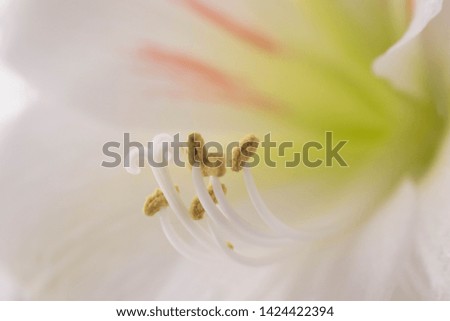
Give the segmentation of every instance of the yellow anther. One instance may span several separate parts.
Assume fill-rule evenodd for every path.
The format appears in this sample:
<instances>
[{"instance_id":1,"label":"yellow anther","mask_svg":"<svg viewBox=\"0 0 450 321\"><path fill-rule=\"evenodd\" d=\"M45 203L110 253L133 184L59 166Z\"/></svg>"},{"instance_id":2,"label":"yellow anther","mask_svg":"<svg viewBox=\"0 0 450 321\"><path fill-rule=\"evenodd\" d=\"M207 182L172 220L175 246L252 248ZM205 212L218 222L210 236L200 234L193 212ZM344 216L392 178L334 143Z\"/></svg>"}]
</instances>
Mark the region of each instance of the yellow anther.
<instances>
[{"instance_id":1,"label":"yellow anther","mask_svg":"<svg viewBox=\"0 0 450 321\"><path fill-rule=\"evenodd\" d=\"M191 133L188 137L188 154L189 162L190 166L202 166L203 162L203 156L204 140L202 136L198 133L194 132L195 133Z\"/></svg>"},{"instance_id":2,"label":"yellow anther","mask_svg":"<svg viewBox=\"0 0 450 321\"><path fill-rule=\"evenodd\" d=\"M203 218L205 213L205 211L198 197L195 197L192 202L189 211L191 218L195 220L199 220ZM213 187L210 184L208 187L208 192L214 203L218 203L217 199L214 193ZM223 183L222 186L222 190L223 190L225 194L227 191L226 187Z\"/></svg>"},{"instance_id":3,"label":"yellow anther","mask_svg":"<svg viewBox=\"0 0 450 321\"><path fill-rule=\"evenodd\" d=\"M204 209L198 197L195 197L192 202L190 207L189 212L190 215L193 220L201 220L204 216Z\"/></svg>"},{"instance_id":4,"label":"yellow anther","mask_svg":"<svg viewBox=\"0 0 450 321\"><path fill-rule=\"evenodd\" d=\"M156 189L151 195L147 197L146 201L143 208L144 213L148 216L153 216L162 209L168 207L169 205L163 193L160 189ZM176 190L179 191L179 187L175 186Z\"/></svg>"},{"instance_id":5,"label":"yellow anther","mask_svg":"<svg viewBox=\"0 0 450 321\"><path fill-rule=\"evenodd\" d=\"M205 159L206 163L202 168L202 172L203 176L210 176L221 177L225 175L226 171L226 162L224 157L223 154L221 154L215 153L217 154L209 153L211 154L207 154Z\"/></svg>"},{"instance_id":6,"label":"yellow anther","mask_svg":"<svg viewBox=\"0 0 450 321\"><path fill-rule=\"evenodd\" d=\"M193 132L188 137L188 155L189 165L192 166L200 167L203 176L213 176L220 177L226 174L226 163L222 153L206 153L204 146L204 140L200 133Z\"/></svg>"},{"instance_id":7,"label":"yellow anther","mask_svg":"<svg viewBox=\"0 0 450 321\"><path fill-rule=\"evenodd\" d=\"M255 135L251 134L244 137L239 143L239 147L234 147L232 154L232 171L238 172L241 170L245 163L249 161L256 153L257 149L259 145L259 139Z\"/></svg>"},{"instance_id":8,"label":"yellow anther","mask_svg":"<svg viewBox=\"0 0 450 321\"><path fill-rule=\"evenodd\" d=\"M226 242L227 247L231 250L234 250L234 245L230 242Z\"/></svg>"}]
</instances>

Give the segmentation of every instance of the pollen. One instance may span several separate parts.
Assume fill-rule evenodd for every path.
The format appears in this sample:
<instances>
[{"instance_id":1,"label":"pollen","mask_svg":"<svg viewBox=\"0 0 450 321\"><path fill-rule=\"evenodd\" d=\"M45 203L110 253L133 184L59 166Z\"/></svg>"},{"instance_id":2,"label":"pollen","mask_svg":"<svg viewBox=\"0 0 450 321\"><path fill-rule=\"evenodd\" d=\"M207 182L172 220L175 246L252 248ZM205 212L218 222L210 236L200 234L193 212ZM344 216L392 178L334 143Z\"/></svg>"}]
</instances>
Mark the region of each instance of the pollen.
<instances>
[{"instance_id":1,"label":"pollen","mask_svg":"<svg viewBox=\"0 0 450 321\"><path fill-rule=\"evenodd\" d=\"M234 245L230 242L226 242L227 247L231 250L234 250Z\"/></svg>"},{"instance_id":2,"label":"pollen","mask_svg":"<svg viewBox=\"0 0 450 321\"><path fill-rule=\"evenodd\" d=\"M195 133L191 133L188 137L188 150L189 164L192 166L202 166L203 162L204 140L200 133L193 132Z\"/></svg>"},{"instance_id":3,"label":"pollen","mask_svg":"<svg viewBox=\"0 0 450 321\"><path fill-rule=\"evenodd\" d=\"M203 138L201 134L195 132L188 135L188 156L189 164L192 168L192 166L201 167L202 175L206 177L211 176L221 177L225 175L226 171L226 163L225 158L222 153L207 153L204 147L205 143Z\"/></svg>"},{"instance_id":4,"label":"pollen","mask_svg":"<svg viewBox=\"0 0 450 321\"><path fill-rule=\"evenodd\" d=\"M202 167L202 172L203 176L210 176L221 177L225 175L226 173L226 163L225 158L222 153L215 153L217 154L209 153L211 154L207 154L206 158L205 158L207 163Z\"/></svg>"},{"instance_id":5,"label":"pollen","mask_svg":"<svg viewBox=\"0 0 450 321\"><path fill-rule=\"evenodd\" d=\"M238 172L242 170L242 168L256 153L257 149L259 145L259 140L254 134L249 134L242 139L239 143L239 147L235 147L232 152L232 168L231 166L232 171Z\"/></svg>"},{"instance_id":6,"label":"pollen","mask_svg":"<svg viewBox=\"0 0 450 321\"><path fill-rule=\"evenodd\" d=\"M205 211L198 197L195 197L193 200L189 209L189 213L192 219L195 220L200 220L204 217ZM217 204L218 202L213 189L212 185L208 185L208 192L213 201ZM222 189L225 194L226 194L227 190L226 186L222 183Z\"/></svg>"},{"instance_id":7,"label":"pollen","mask_svg":"<svg viewBox=\"0 0 450 321\"><path fill-rule=\"evenodd\" d=\"M160 189L156 189L150 196L148 196L145 202L143 209L144 213L148 216L153 216L158 212L163 209L169 206L169 205L163 193ZM176 189L179 193L179 187L175 186Z\"/></svg>"}]
</instances>

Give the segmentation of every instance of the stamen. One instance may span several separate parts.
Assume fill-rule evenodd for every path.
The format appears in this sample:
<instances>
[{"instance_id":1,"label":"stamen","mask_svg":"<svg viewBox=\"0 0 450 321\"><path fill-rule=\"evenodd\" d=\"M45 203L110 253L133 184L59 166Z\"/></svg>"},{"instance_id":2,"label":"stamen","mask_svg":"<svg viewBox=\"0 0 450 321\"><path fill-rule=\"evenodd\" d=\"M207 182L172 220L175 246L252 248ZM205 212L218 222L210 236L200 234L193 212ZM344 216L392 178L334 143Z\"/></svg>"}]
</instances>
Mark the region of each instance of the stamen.
<instances>
[{"instance_id":1,"label":"stamen","mask_svg":"<svg viewBox=\"0 0 450 321\"><path fill-rule=\"evenodd\" d=\"M249 168L244 168L244 178L245 182L250 198L260 217L264 222L268 226L279 233L291 238L297 239L301 238L305 238L305 235L287 225L277 218L270 210L266 205L259 193L254 182L253 177Z\"/></svg>"},{"instance_id":2,"label":"stamen","mask_svg":"<svg viewBox=\"0 0 450 321\"><path fill-rule=\"evenodd\" d=\"M152 216L162 209L170 206L178 220L194 239L189 242L179 234L176 228L172 225L170 215L160 215L160 221L162 229L172 246L183 255L191 259L215 259L218 251L224 256L242 264L254 266L273 263L289 254L301 234L276 218L265 205L255 186L249 169L246 165L255 153L260 141L253 135L248 135L241 140L238 148L233 151L232 170L238 172L244 169L244 178L251 200L262 220L268 225L269 230L263 231L242 219L228 202L225 195L227 190L218 178L225 174L225 161L223 155L206 154L204 147L204 141L201 135L193 132L188 139L188 152L189 162L192 166L192 178L197 195L188 210L178 194L179 190L173 183L167 168L163 167L150 167L160 188L147 198L144 207L145 214ZM158 162L165 160L172 160L173 150L163 150L163 146L173 141L173 137L166 135L157 135L153 141L153 158ZM213 159L221 161L220 166L208 166ZM207 230L196 221L205 218ZM210 184L205 187L204 176L209 176ZM200 245L202 249L196 249L194 243ZM239 251L236 251L234 243L239 245ZM132 168L130 172L136 172L136 168Z\"/></svg>"},{"instance_id":3,"label":"stamen","mask_svg":"<svg viewBox=\"0 0 450 321\"><path fill-rule=\"evenodd\" d=\"M147 197L146 201L143 208L144 213L148 216L153 216L162 209L168 207L169 205L163 193L160 189L156 189L151 195ZM179 192L179 187L175 185L175 189Z\"/></svg>"},{"instance_id":4,"label":"stamen","mask_svg":"<svg viewBox=\"0 0 450 321\"><path fill-rule=\"evenodd\" d=\"M202 171L203 176L207 177L210 176L215 176L220 177L226 174L226 163L223 154L208 154L203 146L205 145L203 137L199 133L193 132L188 137L188 155L189 165L192 167L200 167Z\"/></svg>"},{"instance_id":5,"label":"stamen","mask_svg":"<svg viewBox=\"0 0 450 321\"><path fill-rule=\"evenodd\" d=\"M214 154L210 153L206 155L205 159L207 163L202 167L202 171L203 175L204 176L208 177L209 176L221 177L225 175L226 171L226 164L225 157L221 154Z\"/></svg>"},{"instance_id":6,"label":"stamen","mask_svg":"<svg viewBox=\"0 0 450 321\"><path fill-rule=\"evenodd\" d=\"M219 189L220 183L219 179L215 177L211 177L211 182L218 200L218 206L221 211L231 222L231 223L235 225L235 228L247 233L250 238L264 246L280 246L285 245L293 241L287 238L285 237L287 236L274 234L273 231L267 232L263 232L256 228L245 220L239 216L229 203L226 198L223 192Z\"/></svg>"},{"instance_id":7,"label":"stamen","mask_svg":"<svg viewBox=\"0 0 450 321\"><path fill-rule=\"evenodd\" d=\"M129 158L129 167L125 167L125 170L129 173L133 175L137 175L140 174L141 170L139 166L139 163L140 151L138 148L134 148L130 151ZM144 155L147 155L148 151L146 147L144 147Z\"/></svg>"},{"instance_id":8,"label":"stamen","mask_svg":"<svg viewBox=\"0 0 450 321\"><path fill-rule=\"evenodd\" d=\"M240 242L257 246L279 246L279 243L275 242L271 242L270 238L259 237L238 225L234 225L224 216L219 208L215 204L211 198L202 178L199 168L192 168L192 175L195 189L202 206L208 215L208 217L213 223L211 229L221 234L226 234L228 238L235 240L239 240Z\"/></svg>"},{"instance_id":9,"label":"stamen","mask_svg":"<svg viewBox=\"0 0 450 321\"><path fill-rule=\"evenodd\" d=\"M264 256L258 257L251 257L243 255L234 250L235 249L231 250L228 245L229 242L223 240L220 232L215 229L209 224L209 229L216 243L219 247L223 254L235 261L244 265L253 266L269 265L277 262L288 254L287 252L283 253L283 252L270 253Z\"/></svg>"},{"instance_id":10,"label":"stamen","mask_svg":"<svg viewBox=\"0 0 450 321\"><path fill-rule=\"evenodd\" d=\"M195 261L205 256L206 252L201 252L190 246L186 244L186 242L180 237L171 223L169 217L166 215L161 215L160 220L161 226L166 237L172 246L181 254L187 258L191 260Z\"/></svg>"},{"instance_id":11,"label":"stamen","mask_svg":"<svg viewBox=\"0 0 450 321\"><path fill-rule=\"evenodd\" d=\"M173 187L174 185L166 168L162 167L162 168L151 167L154 176L165 196L169 205L186 230L204 247L208 249L211 247L211 237L208 233L193 222L189 217L188 211L176 191ZM162 143L165 141L170 142L172 141L172 137L168 135L158 135L153 139L154 147L154 157L156 161L161 161L162 156Z\"/></svg>"},{"instance_id":12,"label":"stamen","mask_svg":"<svg viewBox=\"0 0 450 321\"><path fill-rule=\"evenodd\" d=\"M189 164L194 167L201 167L203 163L203 158L204 140L202 136L198 133L193 132L195 133L191 133L188 137L188 150Z\"/></svg>"},{"instance_id":13,"label":"stamen","mask_svg":"<svg viewBox=\"0 0 450 321\"><path fill-rule=\"evenodd\" d=\"M199 220L203 218L204 216L205 210L202 205L199 198L195 197L191 204L189 211L191 218L195 220ZM209 184L208 188L208 192L213 201L213 202L217 204L217 199L214 193L213 186ZM223 183L222 185L222 190L226 195L227 190L225 185Z\"/></svg>"},{"instance_id":14,"label":"stamen","mask_svg":"<svg viewBox=\"0 0 450 321\"><path fill-rule=\"evenodd\" d=\"M160 189L156 189L155 192L148 197L144 205L143 212L148 216L153 216L163 208L165 208L169 205L163 193Z\"/></svg>"},{"instance_id":15,"label":"stamen","mask_svg":"<svg viewBox=\"0 0 450 321\"><path fill-rule=\"evenodd\" d=\"M232 157L232 171L238 172L242 170L245 165L256 153L256 151L259 145L259 139L255 135L251 134L244 137L239 143L239 147L233 148Z\"/></svg>"}]
</instances>

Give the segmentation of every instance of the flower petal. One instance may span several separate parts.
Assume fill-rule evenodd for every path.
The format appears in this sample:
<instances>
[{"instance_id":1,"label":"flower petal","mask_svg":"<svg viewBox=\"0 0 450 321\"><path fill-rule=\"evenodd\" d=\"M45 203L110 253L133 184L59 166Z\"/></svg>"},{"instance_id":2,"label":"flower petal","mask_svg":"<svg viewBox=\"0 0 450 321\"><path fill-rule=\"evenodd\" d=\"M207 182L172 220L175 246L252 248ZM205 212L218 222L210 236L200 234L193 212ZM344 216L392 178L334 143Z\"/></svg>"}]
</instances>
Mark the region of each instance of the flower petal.
<instances>
[{"instance_id":1,"label":"flower petal","mask_svg":"<svg viewBox=\"0 0 450 321\"><path fill-rule=\"evenodd\" d=\"M25 298L21 296L23 288L19 286L14 277L2 266L0 266L0 284L2 285L0 289L0 301L25 299Z\"/></svg>"},{"instance_id":2,"label":"flower petal","mask_svg":"<svg viewBox=\"0 0 450 321\"><path fill-rule=\"evenodd\" d=\"M400 267L409 263L403 259L403 252L410 247L409 239L410 235L408 227L414 222L414 214L416 189L412 182L404 182L370 221L357 232L351 233L335 246L325 249L325 261L321 261L324 257L323 253L317 259L316 266L318 270L315 274L316 279L311 282L314 291L310 294L310 298L331 299L337 297L341 299L376 300L383 300L392 299L393 293L398 284L402 279ZM327 293L323 293L322 288L327 288ZM313 274L312 269L308 273Z\"/></svg>"},{"instance_id":3,"label":"flower petal","mask_svg":"<svg viewBox=\"0 0 450 321\"><path fill-rule=\"evenodd\" d=\"M388 79L397 87L417 96L424 94L419 72L422 58L421 53L421 46L419 36L431 21L438 15L442 8L443 0L414 0L413 16L409 28L400 40L374 62L373 67L375 73L380 76Z\"/></svg>"},{"instance_id":4,"label":"flower petal","mask_svg":"<svg viewBox=\"0 0 450 321\"><path fill-rule=\"evenodd\" d=\"M147 253L150 244L157 244L163 237L158 224L142 224L146 217L139 215L142 200L152 187L151 181L131 180L122 168L107 169L100 166L103 157L101 151L103 143L122 135L113 129L95 123L76 112L58 109L48 102L37 108L31 108L19 117L13 128L3 138L0 148L2 152L1 180L2 208L0 219L0 233L2 240L0 247L0 261L23 288L20 293L21 297L29 299L99 297L106 296L105 284L117 285L119 274L123 272L123 265L141 264L141 274L147 268L160 266L162 262L177 254L165 242L149 248L158 251L168 252L163 256L153 256ZM118 293L111 292L117 299L129 292ZM142 255L148 258L146 264L141 263ZM134 238L122 237L125 235L140 235Z\"/></svg>"},{"instance_id":5,"label":"flower petal","mask_svg":"<svg viewBox=\"0 0 450 321\"><path fill-rule=\"evenodd\" d=\"M6 15L4 52L9 63L42 94L62 101L61 108L65 107L63 101L70 100L72 105L93 114L99 119L134 126L147 127L150 119L159 122L170 122L167 128L194 128L203 122L204 117L223 119L230 118L228 109L223 108L228 102L215 101L213 107L203 99L188 99L184 96L178 97L179 91L177 84L151 69L136 53L148 45L163 51L180 53L217 68L212 47L231 37L222 28L210 29L210 22L202 18L188 7L169 1L149 1L135 0L126 2L115 0L78 1L70 4L52 0L44 0L37 7L32 1L22 0L12 4ZM249 113L235 109L233 119L246 118ZM203 90L206 95L223 95L224 89L220 90ZM250 99L241 99L241 108ZM177 118L166 118L167 114L177 115ZM185 91L192 90L191 86L180 89ZM236 121L228 121L231 128ZM190 95L199 94L198 89Z\"/></svg>"},{"instance_id":6,"label":"flower petal","mask_svg":"<svg viewBox=\"0 0 450 321\"><path fill-rule=\"evenodd\" d=\"M414 253L409 253L411 260L415 260L415 264L406 269L406 273L409 279L408 285L404 289L404 293L414 293L420 297L428 299L439 300L450 300L450 224L449 220L450 206L450 202L448 196L448 192L450 184L450 139L448 136L446 142L433 169L421 184L419 191L419 215L417 219L415 230L416 240L413 246L418 250ZM410 282L413 280L423 280L423 282Z\"/></svg>"}]
</instances>

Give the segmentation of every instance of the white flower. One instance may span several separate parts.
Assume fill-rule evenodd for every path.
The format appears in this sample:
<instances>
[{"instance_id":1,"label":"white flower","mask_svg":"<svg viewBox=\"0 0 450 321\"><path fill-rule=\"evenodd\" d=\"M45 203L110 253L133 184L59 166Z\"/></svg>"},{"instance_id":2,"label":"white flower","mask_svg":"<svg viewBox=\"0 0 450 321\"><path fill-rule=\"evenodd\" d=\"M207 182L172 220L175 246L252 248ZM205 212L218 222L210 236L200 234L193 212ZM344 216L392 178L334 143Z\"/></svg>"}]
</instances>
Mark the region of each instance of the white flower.
<instances>
[{"instance_id":1,"label":"white flower","mask_svg":"<svg viewBox=\"0 0 450 321\"><path fill-rule=\"evenodd\" d=\"M6 60L39 92L39 99L11 124L0 145L2 155L0 173L2 204L0 231L0 280L10 283L2 297L38 299L450 299L448 202L445 195L448 184L450 155L447 128L450 45L448 22L450 6L442 1L371 2L349 1L214 1L186 0L182 1L106 0L67 2L52 0L34 2L25 0L14 2L5 17ZM228 260L217 262L193 262L185 259L169 245L157 221L139 214L144 198L158 185L147 176L131 177L122 170L101 168L103 143L122 140L123 131L144 142L160 132L201 131L208 139L231 140L251 131L261 135L271 130L279 140L287 138L297 142L320 138L326 130L334 131L338 138L351 140L346 155L351 168L327 168L314 171L260 168L254 173L266 201L280 219L299 229L319 220L351 218L321 239L300 244L290 258L270 265L247 266ZM243 210L248 205L245 198L239 197L240 174L227 176L231 202ZM374 60L398 40L410 21L411 25L403 38L379 59ZM375 71L397 87L374 76L370 67L375 60ZM412 19L402 6L410 2Z\"/></svg>"}]
</instances>

